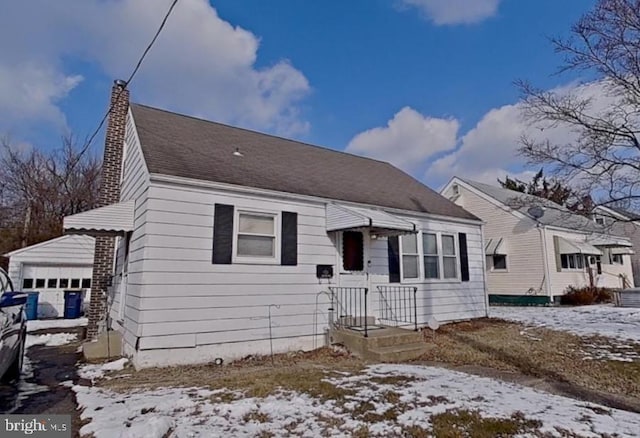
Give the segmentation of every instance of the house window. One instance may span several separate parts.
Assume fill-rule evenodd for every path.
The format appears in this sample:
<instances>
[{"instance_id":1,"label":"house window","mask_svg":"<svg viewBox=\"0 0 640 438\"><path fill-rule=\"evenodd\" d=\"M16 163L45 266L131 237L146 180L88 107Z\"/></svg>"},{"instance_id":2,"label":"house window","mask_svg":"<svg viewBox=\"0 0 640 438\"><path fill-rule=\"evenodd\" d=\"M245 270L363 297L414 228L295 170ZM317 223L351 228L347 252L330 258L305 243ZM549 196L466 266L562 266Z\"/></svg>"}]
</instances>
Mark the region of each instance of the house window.
<instances>
[{"instance_id":1,"label":"house window","mask_svg":"<svg viewBox=\"0 0 640 438\"><path fill-rule=\"evenodd\" d=\"M507 270L507 266L506 255L493 254L492 258L492 262L493 270Z\"/></svg>"},{"instance_id":2,"label":"house window","mask_svg":"<svg viewBox=\"0 0 640 438\"><path fill-rule=\"evenodd\" d=\"M453 279L457 278L457 264L458 266L457 258L455 242L455 237L452 235L447 235L443 234L441 237L442 243L443 265L443 273L445 279Z\"/></svg>"},{"instance_id":3,"label":"house window","mask_svg":"<svg viewBox=\"0 0 640 438\"><path fill-rule=\"evenodd\" d=\"M34 280L32 279L23 279L22 288L25 289L32 289L34 284Z\"/></svg>"},{"instance_id":4,"label":"house window","mask_svg":"<svg viewBox=\"0 0 640 438\"><path fill-rule=\"evenodd\" d=\"M611 264L614 264L623 265L623 255L621 254L611 254Z\"/></svg>"},{"instance_id":5,"label":"house window","mask_svg":"<svg viewBox=\"0 0 640 438\"><path fill-rule=\"evenodd\" d=\"M436 279L440 278L439 271L439 257L437 239L437 235L432 233L423 233L422 237L423 243L425 279Z\"/></svg>"},{"instance_id":6,"label":"house window","mask_svg":"<svg viewBox=\"0 0 640 438\"><path fill-rule=\"evenodd\" d=\"M571 270L583 270L585 266L585 262L583 254L561 254L561 263L562 269Z\"/></svg>"},{"instance_id":7,"label":"house window","mask_svg":"<svg viewBox=\"0 0 640 438\"><path fill-rule=\"evenodd\" d=\"M596 217L595 220L596 223L600 225L605 225L605 218L603 217Z\"/></svg>"},{"instance_id":8,"label":"house window","mask_svg":"<svg viewBox=\"0 0 640 438\"><path fill-rule=\"evenodd\" d=\"M363 236L362 232L346 231L342 235L342 255L343 269L346 271L363 271L364 267L364 245Z\"/></svg>"},{"instance_id":9,"label":"house window","mask_svg":"<svg viewBox=\"0 0 640 438\"><path fill-rule=\"evenodd\" d=\"M276 236L275 215L271 214L253 213L248 213L240 212L238 215L238 226L236 240L236 256L243 257L270 259L276 258Z\"/></svg>"},{"instance_id":10,"label":"house window","mask_svg":"<svg viewBox=\"0 0 640 438\"><path fill-rule=\"evenodd\" d=\"M57 283L58 283L56 278L52 278L47 280L47 288L52 289L58 288L57 287Z\"/></svg>"},{"instance_id":11,"label":"house window","mask_svg":"<svg viewBox=\"0 0 640 438\"><path fill-rule=\"evenodd\" d=\"M80 279L72 279L71 282L71 288L75 289L80 288Z\"/></svg>"},{"instance_id":12,"label":"house window","mask_svg":"<svg viewBox=\"0 0 640 438\"><path fill-rule=\"evenodd\" d=\"M45 279L38 278L40 279L36 279L35 283L35 287L38 288L44 288L45 286Z\"/></svg>"},{"instance_id":13,"label":"house window","mask_svg":"<svg viewBox=\"0 0 640 438\"><path fill-rule=\"evenodd\" d=\"M82 288L90 288L91 286L91 278L86 278L82 279Z\"/></svg>"},{"instance_id":14,"label":"house window","mask_svg":"<svg viewBox=\"0 0 640 438\"><path fill-rule=\"evenodd\" d=\"M402 247L402 277L405 279L415 279L419 278L419 261L418 242L416 234L403 235L401 239Z\"/></svg>"},{"instance_id":15,"label":"house window","mask_svg":"<svg viewBox=\"0 0 640 438\"><path fill-rule=\"evenodd\" d=\"M65 278L61 278L60 280L59 278L59 288L68 288L69 284L69 280Z\"/></svg>"}]
</instances>

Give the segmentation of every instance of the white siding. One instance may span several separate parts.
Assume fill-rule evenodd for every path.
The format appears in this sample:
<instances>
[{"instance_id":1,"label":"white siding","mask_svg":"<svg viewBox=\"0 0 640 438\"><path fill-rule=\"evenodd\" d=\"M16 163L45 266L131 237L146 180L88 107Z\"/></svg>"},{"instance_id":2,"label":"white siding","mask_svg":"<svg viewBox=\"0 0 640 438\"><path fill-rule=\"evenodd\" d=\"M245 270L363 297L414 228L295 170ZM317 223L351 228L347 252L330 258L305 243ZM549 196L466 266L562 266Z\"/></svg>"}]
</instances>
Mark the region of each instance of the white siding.
<instances>
[{"instance_id":1,"label":"white siding","mask_svg":"<svg viewBox=\"0 0 640 438\"><path fill-rule=\"evenodd\" d=\"M542 237L539 230L535 226L532 220L525 218L518 218L504 208L496 205L459 184L459 196L455 202L485 221L484 232L485 241L502 238L506 240L508 271L493 271L491 260L487 257L487 289L489 294L503 295L525 295L531 289L537 291L538 295L546 295L546 288L544 271ZM445 192L445 196L451 195Z\"/></svg>"},{"instance_id":2,"label":"white siding","mask_svg":"<svg viewBox=\"0 0 640 438\"><path fill-rule=\"evenodd\" d=\"M131 260L130 276L136 279L136 287L127 291L127 309L135 309L140 351L133 360L140 366L176 363L187 360L186 355L197 361L206 361L219 356L230 358L245 354L249 345L268 345L269 333L268 311L271 306L273 334L277 349L286 350L303 344L310 348L320 338L327 325L328 295L324 293L331 284L336 285L339 270L335 234L326 232L326 207L324 202L286 200L262 195L252 195L152 181L145 197L144 243L132 242L132 250L137 256ZM212 253L214 207L216 203L233 205L236 209L297 212L298 216L298 266L252 264L213 265L211 261ZM422 323L434 314L441 321L471 318L486 315L483 281L480 226L421 220L419 225L428 229L468 233L471 281L467 283L433 283L420 285L419 302L419 318ZM374 240L371 251L371 267L377 271L372 277L372 286L387 283L388 277L386 240ZM316 277L316 264L328 264L336 267L334 280L320 282ZM189 348L181 351L180 358L171 356L170 349ZM167 354L149 352L166 348ZM378 299L372 293L374 310ZM136 342L133 338L126 343L132 345Z\"/></svg>"},{"instance_id":3,"label":"white siding","mask_svg":"<svg viewBox=\"0 0 640 438\"><path fill-rule=\"evenodd\" d=\"M9 261L8 273L16 290L21 290L25 271L33 272L36 270L44 275L47 271L54 272L58 278L90 278L94 252L94 237L78 235L67 235L12 252ZM50 291L38 289L41 293L39 301L39 315L43 317L60 316L62 311L60 300L61 290ZM85 301L89 298L91 290L87 290ZM29 290L36 290L35 287Z\"/></svg>"},{"instance_id":4,"label":"white siding","mask_svg":"<svg viewBox=\"0 0 640 438\"><path fill-rule=\"evenodd\" d=\"M573 271L564 270L558 271L554 249L554 242L553 235L572 240L585 240L585 234L567 231L555 231L547 230L547 241L549 265L553 295L560 295L564 293L568 286L572 285L577 287L589 285L589 276L586 269L579 271L571 270ZM633 276L631 263L628 255L623 256L623 265L615 265L609 264L606 255L602 257L602 274L595 276L594 281L597 286L613 288L622 288L622 282L619 276L621 274L626 275L629 280L633 283Z\"/></svg>"},{"instance_id":5,"label":"white siding","mask_svg":"<svg viewBox=\"0 0 640 438\"><path fill-rule=\"evenodd\" d=\"M125 136L125 145L120 201L135 201L134 220L134 230L131 234L129 252L129 275L125 275L124 263L125 257L125 238L118 238L116 244L115 276L110 293L110 316L113 326L121 331L128 350L134 349L139 330L137 301L131 297L140 296L142 281L142 264L146 234L146 203L149 184L149 173L144 161L132 114L129 111ZM121 300L121 295L126 289L124 306ZM119 314L122 305L123 315Z\"/></svg>"}]
</instances>

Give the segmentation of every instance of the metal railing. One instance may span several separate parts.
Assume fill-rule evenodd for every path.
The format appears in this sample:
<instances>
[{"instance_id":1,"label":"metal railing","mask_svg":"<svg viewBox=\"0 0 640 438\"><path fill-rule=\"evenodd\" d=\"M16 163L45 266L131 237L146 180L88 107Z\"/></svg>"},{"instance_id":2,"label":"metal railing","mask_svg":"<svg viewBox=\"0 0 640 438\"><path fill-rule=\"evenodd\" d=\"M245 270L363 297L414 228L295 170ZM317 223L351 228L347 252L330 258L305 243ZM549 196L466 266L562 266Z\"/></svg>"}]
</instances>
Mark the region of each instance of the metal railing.
<instances>
[{"instance_id":1,"label":"metal railing","mask_svg":"<svg viewBox=\"0 0 640 438\"><path fill-rule=\"evenodd\" d=\"M418 331L417 320L417 287L409 286L377 286L380 297L380 320L386 323L391 323L396 326L404 326L413 325L415 331Z\"/></svg>"},{"instance_id":2,"label":"metal railing","mask_svg":"<svg viewBox=\"0 0 640 438\"><path fill-rule=\"evenodd\" d=\"M335 318L331 318L331 323L338 328L347 328L364 332L364 337L368 337L368 288L356 287L328 287L331 294L331 308L335 313Z\"/></svg>"}]
</instances>

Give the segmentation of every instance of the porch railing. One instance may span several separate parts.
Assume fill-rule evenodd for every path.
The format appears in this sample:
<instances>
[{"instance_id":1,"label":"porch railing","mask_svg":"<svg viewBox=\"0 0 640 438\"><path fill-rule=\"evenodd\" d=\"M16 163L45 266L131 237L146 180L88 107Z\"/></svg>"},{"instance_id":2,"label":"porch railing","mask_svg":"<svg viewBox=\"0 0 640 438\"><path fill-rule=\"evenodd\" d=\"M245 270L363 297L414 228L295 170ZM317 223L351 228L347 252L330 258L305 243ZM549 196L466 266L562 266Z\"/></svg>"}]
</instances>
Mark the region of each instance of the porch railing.
<instances>
[{"instance_id":1,"label":"porch railing","mask_svg":"<svg viewBox=\"0 0 640 438\"><path fill-rule=\"evenodd\" d=\"M331 319L331 323L338 328L347 328L364 332L364 337L368 337L368 288L356 287L329 287L331 295L331 306L335 316Z\"/></svg>"},{"instance_id":2,"label":"porch railing","mask_svg":"<svg viewBox=\"0 0 640 438\"><path fill-rule=\"evenodd\" d=\"M396 326L408 326L413 325L414 330L418 331L417 320L417 287L409 286L377 286L380 299L380 318L383 322L392 324Z\"/></svg>"}]
</instances>

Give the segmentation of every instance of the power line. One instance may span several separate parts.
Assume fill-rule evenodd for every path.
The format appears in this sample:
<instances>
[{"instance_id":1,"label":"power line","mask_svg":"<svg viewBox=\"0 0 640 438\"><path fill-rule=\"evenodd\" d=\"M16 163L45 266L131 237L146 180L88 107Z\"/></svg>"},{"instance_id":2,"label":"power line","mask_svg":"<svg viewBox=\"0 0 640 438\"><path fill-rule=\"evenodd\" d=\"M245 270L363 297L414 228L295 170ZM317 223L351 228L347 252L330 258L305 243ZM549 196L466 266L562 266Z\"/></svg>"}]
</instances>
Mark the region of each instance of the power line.
<instances>
[{"instance_id":1,"label":"power line","mask_svg":"<svg viewBox=\"0 0 640 438\"><path fill-rule=\"evenodd\" d=\"M145 58L153 46L162 31L179 0L173 0L159 27L158 28L152 39L142 54L135 66L132 72L126 81L124 86L118 92L106 113L105 113L97 127L88 140L83 148L78 155L69 172L73 170L84 154L90 147L92 142L100 131L115 105L118 101L122 92L134 78L141 66Z\"/></svg>"}]
</instances>

